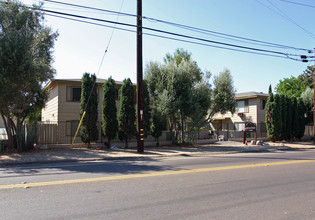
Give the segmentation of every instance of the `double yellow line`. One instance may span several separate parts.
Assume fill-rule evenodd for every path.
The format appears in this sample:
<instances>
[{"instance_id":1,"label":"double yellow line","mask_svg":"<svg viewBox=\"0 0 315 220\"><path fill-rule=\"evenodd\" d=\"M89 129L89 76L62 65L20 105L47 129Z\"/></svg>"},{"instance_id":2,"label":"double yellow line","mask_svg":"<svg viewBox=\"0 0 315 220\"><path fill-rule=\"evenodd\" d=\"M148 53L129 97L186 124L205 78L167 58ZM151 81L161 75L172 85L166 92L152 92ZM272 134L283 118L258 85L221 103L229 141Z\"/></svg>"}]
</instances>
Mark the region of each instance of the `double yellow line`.
<instances>
[{"instance_id":1,"label":"double yellow line","mask_svg":"<svg viewBox=\"0 0 315 220\"><path fill-rule=\"evenodd\" d=\"M20 184L0 185L0 189L26 188L42 186L61 185L66 184L83 183L94 182L114 180L118 180L135 178L150 177L163 176L167 175L182 174L192 173L205 172L215 171L228 170L246 168L258 167L271 166L282 165L293 164L304 163L315 162L312 158L311 160L300 160L280 162L269 163L251 164L239 165L219 167L207 168L194 169L174 171L169 171L149 173L139 174L131 174L127 175L111 176L92 178L79 179L65 180L56 181L42 182L32 183Z\"/></svg>"}]
</instances>

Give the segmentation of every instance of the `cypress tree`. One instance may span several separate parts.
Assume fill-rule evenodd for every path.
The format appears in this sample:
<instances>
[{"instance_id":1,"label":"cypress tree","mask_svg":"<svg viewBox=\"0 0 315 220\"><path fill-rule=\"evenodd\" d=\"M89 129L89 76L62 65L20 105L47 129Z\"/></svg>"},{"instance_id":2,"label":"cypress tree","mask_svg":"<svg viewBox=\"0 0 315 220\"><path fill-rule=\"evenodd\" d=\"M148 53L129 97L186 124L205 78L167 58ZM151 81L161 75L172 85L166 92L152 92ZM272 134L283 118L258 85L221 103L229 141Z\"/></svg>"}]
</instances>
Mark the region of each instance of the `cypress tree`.
<instances>
[{"instance_id":1,"label":"cypress tree","mask_svg":"<svg viewBox=\"0 0 315 220\"><path fill-rule=\"evenodd\" d=\"M151 114L150 99L149 92L146 80L143 80L143 117L144 133L144 137L147 137L148 134L150 134L151 120Z\"/></svg>"},{"instance_id":2,"label":"cypress tree","mask_svg":"<svg viewBox=\"0 0 315 220\"><path fill-rule=\"evenodd\" d=\"M102 128L103 134L107 137L108 141L107 143L107 147L110 148L111 144L111 140L115 138L118 131L117 109L116 106L116 96L115 81L111 78L113 77L109 77L105 82L103 85L103 90L102 111Z\"/></svg>"},{"instance_id":3,"label":"cypress tree","mask_svg":"<svg viewBox=\"0 0 315 220\"><path fill-rule=\"evenodd\" d=\"M288 141L290 141L292 138L292 104L291 100L287 95L286 97L286 109L287 113L286 126L286 135L285 139Z\"/></svg>"},{"instance_id":4,"label":"cypress tree","mask_svg":"<svg viewBox=\"0 0 315 220\"><path fill-rule=\"evenodd\" d=\"M268 93L269 95L272 94L272 88L270 83L268 90Z\"/></svg>"},{"instance_id":5,"label":"cypress tree","mask_svg":"<svg viewBox=\"0 0 315 220\"><path fill-rule=\"evenodd\" d=\"M269 96L265 107L266 113L266 126L268 139L272 141L275 141L275 134L273 122L274 119L273 118L274 99L274 97L271 88L271 84L269 87Z\"/></svg>"},{"instance_id":6,"label":"cypress tree","mask_svg":"<svg viewBox=\"0 0 315 220\"><path fill-rule=\"evenodd\" d=\"M272 122L271 122L273 125L275 140L277 141L281 140L281 133L282 135L281 126L281 99L279 94L276 94L274 97L274 104L272 112L273 112L272 117Z\"/></svg>"},{"instance_id":7,"label":"cypress tree","mask_svg":"<svg viewBox=\"0 0 315 220\"><path fill-rule=\"evenodd\" d=\"M120 101L119 122L119 130L118 135L120 140L125 142L125 148L128 148L128 143L133 135L134 137L136 133L136 127L135 123L136 119L135 106L135 92L134 88L130 79L128 78L123 81L123 84L120 91Z\"/></svg>"},{"instance_id":8,"label":"cypress tree","mask_svg":"<svg viewBox=\"0 0 315 220\"><path fill-rule=\"evenodd\" d=\"M299 121L298 122L299 115L298 115L299 113L298 108L297 101L296 97L291 97L292 107L292 114L291 118L292 130L291 134L292 136L292 140L296 139L298 135Z\"/></svg>"},{"instance_id":9,"label":"cypress tree","mask_svg":"<svg viewBox=\"0 0 315 220\"><path fill-rule=\"evenodd\" d=\"M98 116L98 107L97 109L98 103L96 87L96 78L95 74L91 75L88 73L84 73L82 79L81 97L81 101L80 120L82 116L84 111L86 111L85 117L83 119L80 129L80 135L82 142L87 143L88 143L88 147L90 147L90 143L98 140L97 118Z\"/></svg>"},{"instance_id":10,"label":"cypress tree","mask_svg":"<svg viewBox=\"0 0 315 220\"><path fill-rule=\"evenodd\" d=\"M286 124L287 118L286 98L285 95L279 95L280 98L279 103L279 112L280 116L279 125L280 126L279 131L280 131L279 136L279 140L283 140L286 139L286 135L287 133L286 128L287 128Z\"/></svg>"},{"instance_id":11,"label":"cypress tree","mask_svg":"<svg viewBox=\"0 0 315 220\"><path fill-rule=\"evenodd\" d=\"M297 101L298 117L298 123L297 136L296 136L299 140L304 136L305 128L305 106L301 98L298 98Z\"/></svg>"}]
</instances>

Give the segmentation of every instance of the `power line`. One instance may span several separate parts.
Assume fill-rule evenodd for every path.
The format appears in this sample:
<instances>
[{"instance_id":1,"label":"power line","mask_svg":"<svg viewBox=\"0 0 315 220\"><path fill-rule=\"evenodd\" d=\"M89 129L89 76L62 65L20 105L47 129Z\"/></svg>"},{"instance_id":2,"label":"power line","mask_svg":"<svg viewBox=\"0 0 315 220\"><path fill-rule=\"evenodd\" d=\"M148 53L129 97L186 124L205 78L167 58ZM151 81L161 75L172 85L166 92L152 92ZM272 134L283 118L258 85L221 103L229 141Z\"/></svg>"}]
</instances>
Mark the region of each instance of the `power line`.
<instances>
[{"instance_id":1,"label":"power line","mask_svg":"<svg viewBox=\"0 0 315 220\"><path fill-rule=\"evenodd\" d=\"M188 43L204 46L205 46L222 49L239 52L254 54L280 58L289 59L296 61L302 61L302 59L293 58L287 55L285 57L284 54L280 55L270 54L257 52L244 50L219 46L203 43L192 41L180 39L177 38L164 36L155 34L149 33L144 32L143 34L149 36L178 41ZM114 28L114 26L113 26L91 22L83 20L76 19L48 13L47 15L59 18L64 19L70 20L83 23L95 25L108 28ZM131 30L126 28L116 27L117 30L125 31L133 33L137 33L136 32L135 30ZM308 56L308 58L314 58L314 56ZM296 56L301 56L299 55L293 55Z\"/></svg>"},{"instance_id":2,"label":"power line","mask_svg":"<svg viewBox=\"0 0 315 220\"><path fill-rule=\"evenodd\" d=\"M280 1L293 4L298 5L299 5L307 7L315 8L315 6L302 3L289 1L287 0L278 0Z\"/></svg>"},{"instance_id":3,"label":"power line","mask_svg":"<svg viewBox=\"0 0 315 220\"><path fill-rule=\"evenodd\" d=\"M113 35L115 31L117 25L116 23L114 27L113 27L111 35L106 48L100 64L97 74L99 73L105 57L109 48L110 44L112 40ZM124 0L122 0L121 7L120 5L120 10L118 11L121 11L124 3ZM118 14L117 17L116 21L117 23L120 15L121 14Z\"/></svg>"},{"instance_id":4,"label":"power line","mask_svg":"<svg viewBox=\"0 0 315 220\"><path fill-rule=\"evenodd\" d=\"M54 3L68 6L77 7L87 9L100 11L110 13L117 15L117 14L122 15L135 17L137 16L132 14L120 12L109 10L96 8L94 7L85 6L74 4L57 1L51 0L43 0L46 2Z\"/></svg>"},{"instance_id":5,"label":"power line","mask_svg":"<svg viewBox=\"0 0 315 220\"><path fill-rule=\"evenodd\" d=\"M297 54L292 54L276 51L262 49L232 44L216 41L206 39L187 35L175 33L167 31L151 28L147 27L143 27L143 29L164 34L171 35L178 37L186 38L209 43L221 45L231 47L259 52L271 53L286 56L301 56ZM126 26L129 27L136 27L136 25L126 23L118 22L96 18L89 17L80 15L76 15L62 12L58 12L44 9L42 9L43 11L66 16L74 17L82 19L94 20L95 21L108 23Z\"/></svg>"},{"instance_id":6,"label":"power line","mask_svg":"<svg viewBox=\"0 0 315 220\"><path fill-rule=\"evenodd\" d=\"M249 43L262 46L272 47L284 49L290 49L308 51L308 49L300 48L284 45L273 43L242 37L237 36L235 35L227 34L209 30L199 28L176 23L158 19L143 16L143 19L147 19L145 20L152 21L162 23L180 28L192 31L209 35L223 38L236 41L240 41L244 43ZM136 15L109 10L96 8L92 7L73 4L61 2L60 1L48 0L44 0L44 1L52 3L64 5L73 7L77 7L91 10L95 10L114 14L119 14L127 16L136 17Z\"/></svg>"},{"instance_id":7,"label":"power line","mask_svg":"<svg viewBox=\"0 0 315 220\"><path fill-rule=\"evenodd\" d=\"M280 13L275 10L274 10L267 5L258 0L255 1L267 8L273 12L277 14L288 21L294 24L306 33L312 38L315 39L315 35L309 31L304 28L288 16L281 10L276 6L268 0L269 3L273 5L273 7L275 7L279 12L280 10Z\"/></svg>"}]
</instances>

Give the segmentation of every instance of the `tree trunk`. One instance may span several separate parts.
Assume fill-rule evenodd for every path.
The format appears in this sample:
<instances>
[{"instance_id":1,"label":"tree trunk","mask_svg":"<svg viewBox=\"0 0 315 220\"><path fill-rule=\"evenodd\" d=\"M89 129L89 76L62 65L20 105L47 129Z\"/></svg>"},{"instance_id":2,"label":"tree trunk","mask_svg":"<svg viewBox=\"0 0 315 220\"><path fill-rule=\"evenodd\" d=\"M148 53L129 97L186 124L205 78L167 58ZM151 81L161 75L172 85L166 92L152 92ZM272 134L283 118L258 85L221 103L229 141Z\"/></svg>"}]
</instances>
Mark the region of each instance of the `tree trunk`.
<instances>
[{"instance_id":1,"label":"tree trunk","mask_svg":"<svg viewBox=\"0 0 315 220\"><path fill-rule=\"evenodd\" d=\"M16 131L15 128L14 124L8 113L6 114L2 111L1 110L1 115L3 119L5 125L8 138L8 149L12 149L10 150L16 149L16 144L14 136Z\"/></svg>"}]
</instances>

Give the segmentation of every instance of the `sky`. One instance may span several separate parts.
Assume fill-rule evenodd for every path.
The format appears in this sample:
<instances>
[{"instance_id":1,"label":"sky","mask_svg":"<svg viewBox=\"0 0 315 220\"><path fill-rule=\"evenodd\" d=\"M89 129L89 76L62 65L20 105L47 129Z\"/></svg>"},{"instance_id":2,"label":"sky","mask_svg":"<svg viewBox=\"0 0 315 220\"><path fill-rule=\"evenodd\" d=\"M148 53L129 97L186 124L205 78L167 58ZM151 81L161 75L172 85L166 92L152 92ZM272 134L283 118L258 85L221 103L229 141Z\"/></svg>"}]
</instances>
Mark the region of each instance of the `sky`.
<instances>
[{"instance_id":1,"label":"sky","mask_svg":"<svg viewBox=\"0 0 315 220\"><path fill-rule=\"evenodd\" d=\"M314 50L315 44L315 1L302 0L166 0L143 0L142 5L143 16L236 36L256 40L310 50ZM82 78L83 72L96 73L98 78L106 79L111 76L116 80L121 81L126 78L130 78L136 84L136 37L135 28L128 28L131 32L106 27L59 18L46 14L45 19L45 25L50 26L54 31L58 31L59 35L54 48L54 55L55 61L53 65L57 73L55 77L61 79ZM253 54L213 47L218 46L236 49L236 48L201 41L208 46L195 44L146 35L143 35L143 58L144 74L147 65L152 61L163 63L163 58L168 53L172 53L178 48L182 48L190 53L202 71L210 71L213 77L228 68L231 72L237 92L267 92L270 84L274 87L283 79L302 74L308 65L314 65L314 61L306 63L285 58ZM263 46L234 39L229 39L225 36L211 35L180 28L144 18L142 26L205 39L216 42L279 52L283 54L304 55L315 56L303 50L296 50ZM75 7L44 1L43 9L131 24L136 24L135 17ZM58 0L61 2L121 12L136 15L137 0ZM38 4L39 0L22 0L25 5ZM174 38L174 36L144 30L144 34L156 34ZM111 24L97 22L98 24L115 26ZM116 28L126 28L118 24ZM107 46L108 50L104 57ZM191 41L198 41L185 39Z\"/></svg>"}]
</instances>

